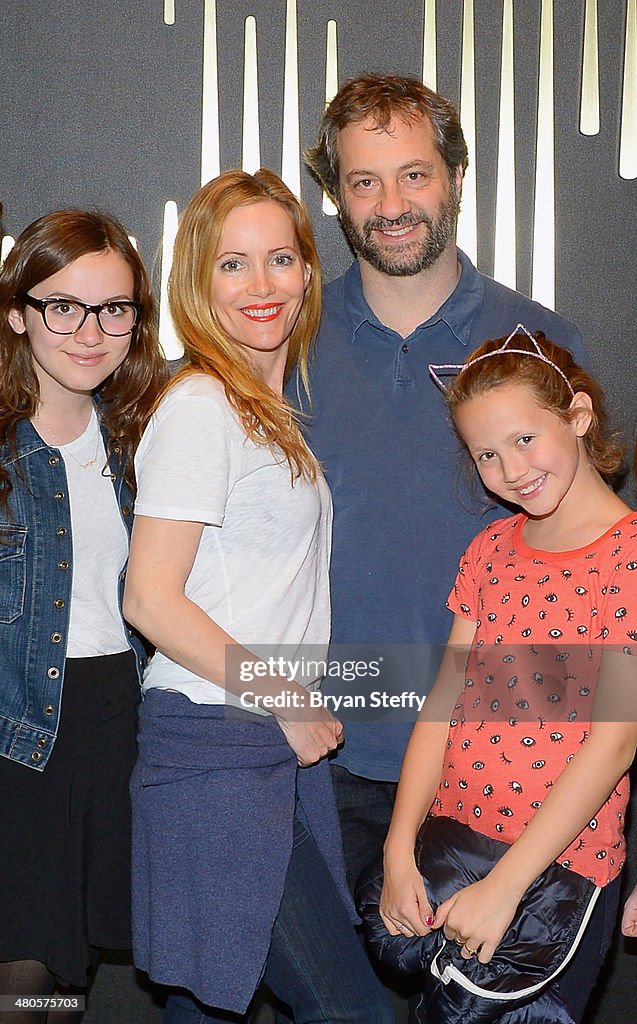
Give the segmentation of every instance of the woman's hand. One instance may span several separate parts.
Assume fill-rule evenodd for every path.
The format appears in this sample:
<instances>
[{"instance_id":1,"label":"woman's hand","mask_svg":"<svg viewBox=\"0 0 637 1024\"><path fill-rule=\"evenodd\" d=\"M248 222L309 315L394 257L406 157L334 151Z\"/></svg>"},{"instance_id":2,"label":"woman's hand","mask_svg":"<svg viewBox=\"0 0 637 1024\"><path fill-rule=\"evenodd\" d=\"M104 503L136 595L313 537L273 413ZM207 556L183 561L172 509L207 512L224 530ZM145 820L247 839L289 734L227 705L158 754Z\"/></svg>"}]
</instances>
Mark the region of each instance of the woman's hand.
<instances>
[{"instance_id":1,"label":"woman's hand","mask_svg":"<svg viewBox=\"0 0 637 1024\"><path fill-rule=\"evenodd\" d=\"M317 762L334 750L343 740L344 731L342 723L335 718L328 709L322 707L305 710L303 718L277 717L278 723L283 732L288 743L295 753L300 767L307 767Z\"/></svg>"},{"instance_id":2,"label":"woman's hand","mask_svg":"<svg viewBox=\"0 0 637 1024\"><path fill-rule=\"evenodd\" d=\"M414 862L413 853L404 857L390 856L386 852L383 887L380 902L380 913L386 928L391 935L401 934L409 936L428 934L434 922L433 912L427 897L423 880Z\"/></svg>"},{"instance_id":3,"label":"woman's hand","mask_svg":"<svg viewBox=\"0 0 637 1024\"><path fill-rule=\"evenodd\" d=\"M468 960L476 954L481 963L488 964L514 916L519 902L519 896L506 891L488 876L483 879L460 890L440 905L435 916L434 927L442 927L446 937L462 946L461 955Z\"/></svg>"}]
</instances>

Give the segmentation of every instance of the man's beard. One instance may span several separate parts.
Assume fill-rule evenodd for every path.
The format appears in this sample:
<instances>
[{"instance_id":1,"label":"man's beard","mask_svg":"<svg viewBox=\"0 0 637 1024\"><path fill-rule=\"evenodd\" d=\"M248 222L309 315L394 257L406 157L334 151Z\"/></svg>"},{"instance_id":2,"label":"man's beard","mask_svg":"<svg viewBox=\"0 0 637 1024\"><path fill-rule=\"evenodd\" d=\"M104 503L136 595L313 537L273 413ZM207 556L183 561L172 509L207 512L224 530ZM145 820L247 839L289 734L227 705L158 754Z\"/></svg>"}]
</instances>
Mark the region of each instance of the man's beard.
<instances>
[{"instance_id":1,"label":"man's beard","mask_svg":"<svg viewBox=\"0 0 637 1024\"><path fill-rule=\"evenodd\" d=\"M407 212L395 220L390 221L382 218L370 218L360 227L354 224L344 206L339 211L342 227L355 254L379 271L390 276L412 276L432 266L455 236L459 206L458 190L454 181L450 180L449 198L440 206L437 216L433 218L423 211ZM391 227L405 227L423 222L429 227L423 239L418 241L409 241L383 246L374 235L374 231Z\"/></svg>"}]
</instances>

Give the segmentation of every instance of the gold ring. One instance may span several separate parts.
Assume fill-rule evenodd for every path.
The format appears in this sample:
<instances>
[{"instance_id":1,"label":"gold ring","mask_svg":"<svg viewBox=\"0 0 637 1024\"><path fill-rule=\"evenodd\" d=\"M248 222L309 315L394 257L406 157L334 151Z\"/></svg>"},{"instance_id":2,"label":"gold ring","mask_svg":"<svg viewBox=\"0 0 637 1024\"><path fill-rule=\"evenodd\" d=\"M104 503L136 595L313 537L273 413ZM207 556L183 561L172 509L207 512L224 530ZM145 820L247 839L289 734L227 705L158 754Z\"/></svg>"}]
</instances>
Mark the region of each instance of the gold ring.
<instances>
[{"instance_id":1,"label":"gold ring","mask_svg":"<svg viewBox=\"0 0 637 1024\"><path fill-rule=\"evenodd\" d=\"M466 940L460 936L456 936L454 939L455 943L461 947L465 946Z\"/></svg>"},{"instance_id":2,"label":"gold ring","mask_svg":"<svg viewBox=\"0 0 637 1024\"><path fill-rule=\"evenodd\" d=\"M478 950L476 949L472 949L465 944L464 942L463 946L466 950L469 955L470 958L477 955Z\"/></svg>"}]
</instances>

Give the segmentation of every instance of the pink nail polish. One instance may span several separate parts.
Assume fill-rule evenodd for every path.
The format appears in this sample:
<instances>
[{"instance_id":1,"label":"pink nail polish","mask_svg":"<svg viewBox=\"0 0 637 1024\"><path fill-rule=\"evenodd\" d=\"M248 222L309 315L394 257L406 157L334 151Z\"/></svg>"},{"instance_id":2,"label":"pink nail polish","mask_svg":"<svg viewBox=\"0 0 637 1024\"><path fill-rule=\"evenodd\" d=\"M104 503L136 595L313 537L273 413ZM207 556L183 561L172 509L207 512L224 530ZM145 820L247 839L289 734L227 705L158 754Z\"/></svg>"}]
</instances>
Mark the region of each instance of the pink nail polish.
<instances>
[{"instance_id":1,"label":"pink nail polish","mask_svg":"<svg viewBox=\"0 0 637 1024\"><path fill-rule=\"evenodd\" d=\"M432 927L434 924L435 919L434 916L430 915L425 918L425 923L428 927Z\"/></svg>"}]
</instances>

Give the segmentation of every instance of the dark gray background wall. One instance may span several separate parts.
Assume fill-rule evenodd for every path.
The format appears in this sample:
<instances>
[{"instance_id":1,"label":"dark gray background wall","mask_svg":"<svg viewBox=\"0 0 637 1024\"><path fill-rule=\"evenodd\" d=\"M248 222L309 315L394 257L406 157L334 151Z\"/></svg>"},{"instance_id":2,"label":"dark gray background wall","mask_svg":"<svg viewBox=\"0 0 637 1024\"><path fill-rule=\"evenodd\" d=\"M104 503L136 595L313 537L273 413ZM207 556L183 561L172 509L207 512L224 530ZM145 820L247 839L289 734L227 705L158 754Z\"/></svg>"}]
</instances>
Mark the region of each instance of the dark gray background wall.
<instances>
[{"instance_id":1,"label":"dark gray background wall","mask_svg":"<svg viewBox=\"0 0 637 1024\"><path fill-rule=\"evenodd\" d=\"M200 183L202 60L205 9L212 11L212 0L175 0L175 24L164 24L164 0L0 0L0 199L5 205L5 231L15 235L36 216L63 205L101 206L118 214L138 240L146 264L155 266L161 239L164 204L173 199L180 210ZM589 343L593 363L607 388L614 415L632 441L635 418L635 295L637 256L637 181L620 178L618 169L625 33L637 20L636 0L598 0L600 133L588 138L579 132L580 80L586 0L554 0L554 57L556 204L556 308L578 323ZM337 22L340 81L365 69L421 74L425 0L340 0L297 0L301 146L311 143L324 103L326 23ZM257 25L262 163L281 170L285 0L216 0L221 169L241 164L244 21L254 15ZM518 288L531 292L535 145L541 0L515 0L514 7L517 233ZM501 25L504 0L474 0L477 145L471 158L478 171L478 266L490 274L493 261ZM437 0L437 89L459 102L463 0ZM635 991L637 959L618 939L608 992L593 1016L596 1021L635 1021L630 993ZM343 270L351 258L335 218L322 214L319 188L303 170L301 187L312 212L327 280ZM122 1008L92 1012L92 1019L108 1024L130 1019Z\"/></svg>"},{"instance_id":2,"label":"dark gray background wall","mask_svg":"<svg viewBox=\"0 0 637 1024\"><path fill-rule=\"evenodd\" d=\"M204 0L174 0L175 23L163 23L164 0L3 0L0 21L0 196L5 204L5 231L16 233L41 212L63 205L99 205L116 212L139 240L142 256L152 265L160 242L164 202L174 199L180 210L200 182L201 89ZM598 0L601 131L589 138L579 133L579 98L585 0L555 0L556 307L581 326L615 407L622 410L629 429L632 424L633 291L637 280L637 183L617 175L626 16L635 0ZM388 4L379 0L298 0L298 23L301 145L311 143L324 101L326 22L337 21L340 81L367 68L421 74L424 0ZM221 168L241 164L244 21L251 14L257 22L262 162L278 170L281 166L285 0L216 0ZM475 0L477 152L471 155L478 175L478 259L481 270L492 272L502 0ZM530 292L538 64L541 0L518 0L514 3L518 228L518 287ZM463 0L437 0L438 89L455 101L459 100ZM320 191L304 169L301 187L313 213L326 278L334 277L350 259L335 218L322 215Z\"/></svg>"}]
</instances>

